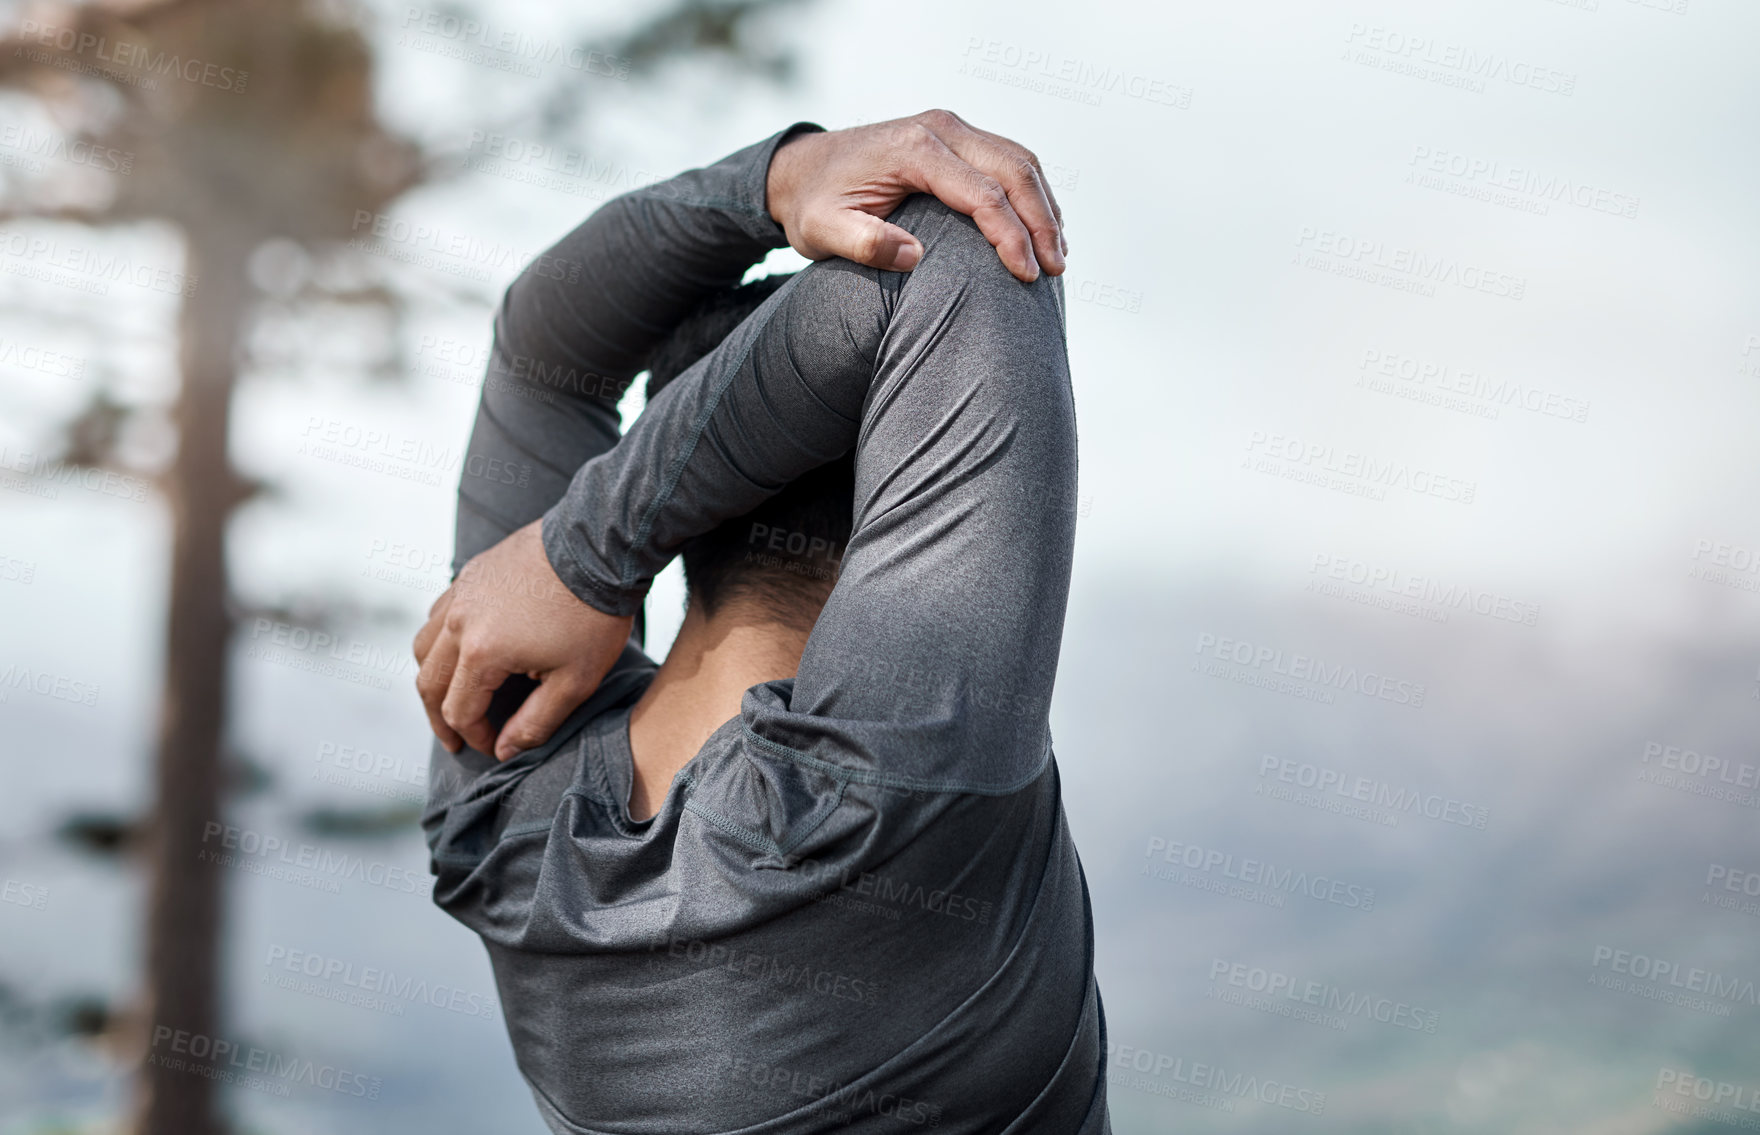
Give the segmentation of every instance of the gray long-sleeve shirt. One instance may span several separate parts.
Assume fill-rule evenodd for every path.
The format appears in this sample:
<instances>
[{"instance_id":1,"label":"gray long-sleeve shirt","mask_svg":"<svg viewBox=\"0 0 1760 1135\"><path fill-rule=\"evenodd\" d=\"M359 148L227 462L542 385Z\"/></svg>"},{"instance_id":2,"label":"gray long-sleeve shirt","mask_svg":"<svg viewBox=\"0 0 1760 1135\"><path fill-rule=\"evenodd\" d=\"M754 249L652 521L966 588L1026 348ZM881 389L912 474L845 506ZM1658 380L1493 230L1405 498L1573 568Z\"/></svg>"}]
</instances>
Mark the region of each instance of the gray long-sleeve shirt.
<instances>
[{"instance_id":1,"label":"gray long-sleeve shirt","mask_svg":"<svg viewBox=\"0 0 1760 1135\"><path fill-rule=\"evenodd\" d=\"M915 271L892 274L833 259L802 270L710 354L667 386L619 441L615 403L649 351L691 306L785 242L764 201L770 155L801 124L712 165L609 201L508 288L460 490L456 565L541 515L548 559L574 594L607 613L636 613L652 578L690 537L745 513L805 471L855 450L855 523L836 586L808 641L796 679L758 684L678 775L655 818L631 820L628 712L655 672L637 641L550 741L503 764L468 748L456 756L434 745L425 817L439 905L484 938L519 1065L552 1129L569 1133L803 1135L820 1130L1109 1133L1103 1073L1104 1028L1086 886L1064 816L1047 723L1073 555L1076 443L1059 281L1017 282L970 219L918 195L891 216L926 247Z\"/></svg>"}]
</instances>

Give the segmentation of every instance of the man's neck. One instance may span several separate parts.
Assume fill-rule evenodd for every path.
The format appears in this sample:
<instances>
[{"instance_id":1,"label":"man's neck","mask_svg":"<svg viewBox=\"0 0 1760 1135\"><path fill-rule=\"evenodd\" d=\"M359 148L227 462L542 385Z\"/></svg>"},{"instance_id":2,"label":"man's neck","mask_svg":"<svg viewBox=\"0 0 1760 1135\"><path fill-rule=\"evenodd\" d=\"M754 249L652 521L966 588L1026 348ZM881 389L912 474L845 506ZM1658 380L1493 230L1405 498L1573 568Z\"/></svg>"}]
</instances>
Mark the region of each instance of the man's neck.
<instances>
[{"instance_id":1,"label":"man's neck","mask_svg":"<svg viewBox=\"0 0 1760 1135\"><path fill-rule=\"evenodd\" d=\"M712 617L705 616L699 603L693 600L671 649L645 693L631 711L629 733L635 772L629 806L631 817L643 821L658 812L675 773L693 757L718 727L739 713L744 690L762 682L795 676L810 631L788 627L746 606L725 605Z\"/></svg>"}]
</instances>

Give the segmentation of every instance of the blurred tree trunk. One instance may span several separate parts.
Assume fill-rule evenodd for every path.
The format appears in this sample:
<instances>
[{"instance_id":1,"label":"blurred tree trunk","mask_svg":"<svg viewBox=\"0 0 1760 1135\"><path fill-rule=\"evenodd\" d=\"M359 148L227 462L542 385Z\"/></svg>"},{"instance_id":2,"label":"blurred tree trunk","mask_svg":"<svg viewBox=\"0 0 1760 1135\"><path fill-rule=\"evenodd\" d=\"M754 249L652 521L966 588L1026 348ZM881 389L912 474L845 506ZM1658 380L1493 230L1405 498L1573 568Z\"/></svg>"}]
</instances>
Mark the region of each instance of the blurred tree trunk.
<instances>
[{"instance_id":1,"label":"blurred tree trunk","mask_svg":"<svg viewBox=\"0 0 1760 1135\"><path fill-rule=\"evenodd\" d=\"M173 530L164 687L159 734L154 821L147 852L149 885L144 1018L149 1028L164 1027L214 1037L218 1026L218 1001L221 879L218 865L202 854L204 825L221 820L222 744L227 701L229 629L224 538L229 512L242 496L227 458L227 432L239 334L243 326L249 236L228 230L218 223L187 231L187 274L197 279L194 295L186 297L180 320L182 389L174 414L180 442L164 484ZM216 1135L224 1129L214 1113L214 1081L148 1060L139 1079L136 1130L142 1135ZM166 1051L148 1036L149 1053Z\"/></svg>"},{"instance_id":2,"label":"blurred tree trunk","mask_svg":"<svg viewBox=\"0 0 1760 1135\"><path fill-rule=\"evenodd\" d=\"M262 297L248 276L249 259L263 242L277 237L317 255L342 255L362 213L382 213L411 188L465 168L459 154L433 154L380 120L373 98L374 59L368 11L349 0L91 0L44 9L33 18L68 33L47 43L20 30L0 38L0 90L29 92L74 140L135 158L132 172L111 180L112 197L100 205L70 206L57 197L53 178L0 210L0 219L52 218L101 227L150 220L173 224L186 241L185 278L196 281L179 314L181 388L173 413L179 444L161 485L172 523L172 564L152 807L143 848L147 873L144 990L135 1011L98 1014L127 1035L129 1054L141 1056L133 1120L135 1135L225 1135L214 1079L152 1059L170 1054L165 1029L239 1042L222 1020L224 874L204 851L224 854L217 840L202 841L207 824L224 823L231 599L224 551L228 518L249 492L228 461L228 420L244 342ZM720 54L742 69L786 80L793 57L745 33L748 22L794 0L675 0L610 41L581 41L627 63L632 75L651 75L668 61ZM549 140L565 136L596 88L567 72L553 76L509 121L483 126ZM172 73L142 84L140 69L123 62L96 69L83 50L97 42L150 47L151 57L217 62L248 76L248 87L211 90ZM396 318L403 303L398 276L367 260L365 284L309 285L310 299L382 306ZM99 389L87 414L72 424L69 461L102 465L115 432L116 405ZM107 98L89 98L93 86L108 86Z\"/></svg>"}]
</instances>

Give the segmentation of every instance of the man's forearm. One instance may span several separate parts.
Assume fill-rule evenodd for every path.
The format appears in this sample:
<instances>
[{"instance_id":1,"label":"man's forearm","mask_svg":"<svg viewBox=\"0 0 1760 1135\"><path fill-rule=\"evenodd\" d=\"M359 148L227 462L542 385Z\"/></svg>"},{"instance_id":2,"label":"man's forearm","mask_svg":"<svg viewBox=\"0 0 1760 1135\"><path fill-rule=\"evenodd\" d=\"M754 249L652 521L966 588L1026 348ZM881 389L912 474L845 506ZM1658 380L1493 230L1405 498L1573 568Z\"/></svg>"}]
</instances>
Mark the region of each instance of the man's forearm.
<instances>
[{"instance_id":1,"label":"man's forearm","mask_svg":"<svg viewBox=\"0 0 1760 1135\"><path fill-rule=\"evenodd\" d=\"M738 282L749 266L786 241L767 211L766 182L771 154L784 139L820 128L799 123L706 168L627 193L609 202L531 263L509 287L498 310L478 415L462 466L454 569L543 513L562 495L578 467L614 446L621 434L616 406L657 342L704 296Z\"/></svg>"},{"instance_id":2,"label":"man's forearm","mask_svg":"<svg viewBox=\"0 0 1760 1135\"><path fill-rule=\"evenodd\" d=\"M797 477L844 454L855 442L884 319L873 298L872 271L837 260L809 267L786 284L713 351L663 390L615 451L583 466L565 496L546 514L543 529L548 559L564 582L582 600L611 615L638 611L653 576L686 541L756 506ZM762 368L751 356L759 337L786 338L789 347L770 346ZM845 325L832 296L841 290L850 300L847 317L862 327ZM789 301L804 285L816 294L813 302L802 307Z\"/></svg>"}]
</instances>

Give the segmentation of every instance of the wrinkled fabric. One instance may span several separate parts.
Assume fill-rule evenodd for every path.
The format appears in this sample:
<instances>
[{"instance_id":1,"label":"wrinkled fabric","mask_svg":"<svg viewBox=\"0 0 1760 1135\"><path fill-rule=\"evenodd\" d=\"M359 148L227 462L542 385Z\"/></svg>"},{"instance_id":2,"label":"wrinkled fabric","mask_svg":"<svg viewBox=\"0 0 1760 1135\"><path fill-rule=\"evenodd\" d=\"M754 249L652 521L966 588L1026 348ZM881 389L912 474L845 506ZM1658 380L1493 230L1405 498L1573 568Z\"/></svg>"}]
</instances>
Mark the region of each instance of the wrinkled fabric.
<instances>
[{"instance_id":1,"label":"wrinkled fabric","mask_svg":"<svg viewBox=\"0 0 1760 1135\"><path fill-rule=\"evenodd\" d=\"M1060 282L1014 280L971 220L922 195L891 216L926 247L916 270L893 274L830 259L799 272L717 348L667 386L619 441L616 405L647 353L690 307L786 242L764 203L769 156L800 124L716 164L614 199L535 262L506 292L460 490L455 567L539 515L550 564L582 601L613 614L638 613L651 580L689 538L748 511L804 472L855 451L855 532L842 550L754 530L749 549L792 571L842 570L793 679L758 684L678 775L655 818L631 820L628 715L656 670L635 637L594 695L543 745L503 763L434 746L424 820L440 906L485 940L519 1065L549 1126L568 1133L744 1132L1109 1132L1103 1073L1105 1018L1093 973L1092 919L1085 881L1064 815L1048 720L1073 553L1076 447Z\"/></svg>"}]
</instances>

